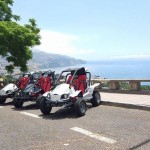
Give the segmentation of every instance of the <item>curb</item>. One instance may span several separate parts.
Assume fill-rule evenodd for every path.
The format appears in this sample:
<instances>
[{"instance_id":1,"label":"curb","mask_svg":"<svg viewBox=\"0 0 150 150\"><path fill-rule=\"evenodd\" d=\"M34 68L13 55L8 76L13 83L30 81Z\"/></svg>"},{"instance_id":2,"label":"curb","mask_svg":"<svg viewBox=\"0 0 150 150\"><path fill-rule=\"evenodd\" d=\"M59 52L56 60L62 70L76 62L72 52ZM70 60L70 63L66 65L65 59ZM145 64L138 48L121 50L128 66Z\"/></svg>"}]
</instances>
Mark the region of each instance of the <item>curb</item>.
<instances>
[{"instance_id":1,"label":"curb","mask_svg":"<svg viewBox=\"0 0 150 150\"><path fill-rule=\"evenodd\" d=\"M143 95L150 95L150 91L143 91L145 90L141 91L127 90L114 90L106 89L108 90L104 89L96 89L100 92L109 93L122 94L130 94Z\"/></svg>"},{"instance_id":2,"label":"curb","mask_svg":"<svg viewBox=\"0 0 150 150\"><path fill-rule=\"evenodd\" d=\"M131 104L119 103L115 102L103 101L102 100L101 105L113 106L116 107L120 107L130 109L136 109L141 110L150 111L150 107L142 106L135 105Z\"/></svg>"}]
</instances>

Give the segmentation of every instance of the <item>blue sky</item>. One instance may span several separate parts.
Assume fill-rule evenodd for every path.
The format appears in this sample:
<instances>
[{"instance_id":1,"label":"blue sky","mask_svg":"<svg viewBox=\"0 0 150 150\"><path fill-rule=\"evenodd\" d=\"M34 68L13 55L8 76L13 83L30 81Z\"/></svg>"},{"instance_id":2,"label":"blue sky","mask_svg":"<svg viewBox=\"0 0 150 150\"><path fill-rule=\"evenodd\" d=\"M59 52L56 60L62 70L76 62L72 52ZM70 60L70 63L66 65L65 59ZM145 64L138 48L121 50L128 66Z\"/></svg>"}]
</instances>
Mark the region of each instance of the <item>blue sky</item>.
<instances>
[{"instance_id":1,"label":"blue sky","mask_svg":"<svg viewBox=\"0 0 150 150\"><path fill-rule=\"evenodd\" d=\"M36 18L37 23L41 30L41 45L34 48L37 49L52 53L56 53L70 56L87 60L92 60L109 59L118 58L139 57L150 58L150 1L148 0L83 0L24 0L26 1L18 0L14 0L14 4L12 9L14 13L20 15L22 19L20 23L23 24L27 23L29 18Z\"/></svg>"}]
</instances>

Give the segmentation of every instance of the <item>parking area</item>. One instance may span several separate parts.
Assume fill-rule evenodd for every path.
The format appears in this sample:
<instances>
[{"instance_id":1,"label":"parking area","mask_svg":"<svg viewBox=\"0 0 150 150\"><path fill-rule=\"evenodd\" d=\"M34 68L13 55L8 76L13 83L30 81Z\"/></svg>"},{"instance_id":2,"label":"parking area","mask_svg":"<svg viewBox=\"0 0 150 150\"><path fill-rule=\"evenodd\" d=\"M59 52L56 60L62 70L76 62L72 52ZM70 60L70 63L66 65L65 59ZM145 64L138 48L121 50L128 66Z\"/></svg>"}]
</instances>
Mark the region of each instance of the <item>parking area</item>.
<instances>
[{"instance_id":1,"label":"parking area","mask_svg":"<svg viewBox=\"0 0 150 150\"><path fill-rule=\"evenodd\" d=\"M88 104L88 109L85 116L81 117L77 117L73 109L65 108L53 108L51 114L46 116L43 116L39 109L38 110L34 102L26 102L22 109L15 109L12 103L10 98L5 104L0 106L0 149L23 150L33 149L38 150L44 149L50 150L59 149L69 149L74 150L78 149L87 150L112 149L116 150L125 149L140 149L149 150L150 144L150 111L141 110L135 109L130 109L118 107L113 106L101 105L97 107L92 107L91 104Z\"/></svg>"}]
</instances>

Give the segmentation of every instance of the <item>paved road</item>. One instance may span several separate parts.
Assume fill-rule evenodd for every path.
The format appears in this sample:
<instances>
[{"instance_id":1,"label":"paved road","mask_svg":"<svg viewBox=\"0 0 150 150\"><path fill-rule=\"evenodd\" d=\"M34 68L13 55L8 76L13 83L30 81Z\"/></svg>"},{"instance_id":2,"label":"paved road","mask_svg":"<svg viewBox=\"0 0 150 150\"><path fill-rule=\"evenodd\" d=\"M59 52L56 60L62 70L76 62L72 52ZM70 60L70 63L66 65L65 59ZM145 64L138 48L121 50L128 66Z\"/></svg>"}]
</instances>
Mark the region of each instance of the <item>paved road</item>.
<instances>
[{"instance_id":1,"label":"paved road","mask_svg":"<svg viewBox=\"0 0 150 150\"><path fill-rule=\"evenodd\" d=\"M0 150L19 150L31 150L29 149L38 150L62 150L78 150L76 149L85 150L97 150L101 149L118 150L128 149L137 150L149 150L150 146L150 112L148 111L134 109L130 109L103 105L93 108L89 103L87 112L85 116L78 118L72 109L64 109L56 108L52 109L52 113L46 117L42 115L39 109L37 109L35 104L30 102L25 103L23 108L19 110L15 109L11 103L8 100L7 103L0 107Z\"/></svg>"}]
</instances>

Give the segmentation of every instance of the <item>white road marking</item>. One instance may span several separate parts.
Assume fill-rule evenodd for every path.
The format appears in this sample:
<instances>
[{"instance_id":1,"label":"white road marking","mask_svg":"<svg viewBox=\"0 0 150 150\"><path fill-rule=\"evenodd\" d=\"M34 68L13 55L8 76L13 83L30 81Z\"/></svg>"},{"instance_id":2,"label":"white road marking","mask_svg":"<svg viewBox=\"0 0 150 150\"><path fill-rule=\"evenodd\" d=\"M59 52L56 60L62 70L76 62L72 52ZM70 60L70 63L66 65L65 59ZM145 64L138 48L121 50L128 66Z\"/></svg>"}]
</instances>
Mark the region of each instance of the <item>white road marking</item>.
<instances>
[{"instance_id":1,"label":"white road marking","mask_svg":"<svg viewBox=\"0 0 150 150\"><path fill-rule=\"evenodd\" d=\"M31 117L38 118L42 118L39 116L31 113L25 112L20 112L20 114L23 114Z\"/></svg>"},{"instance_id":2,"label":"white road marking","mask_svg":"<svg viewBox=\"0 0 150 150\"><path fill-rule=\"evenodd\" d=\"M91 132L81 128L77 127L74 127L70 129L73 130L77 132L81 133L92 138L94 138L101 141L111 144L113 144L117 142L118 141L112 140L114 139L107 138L98 134L94 133Z\"/></svg>"},{"instance_id":3,"label":"white road marking","mask_svg":"<svg viewBox=\"0 0 150 150\"><path fill-rule=\"evenodd\" d=\"M0 106L0 108L5 108L1 106Z\"/></svg>"},{"instance_id":4,"label":"white road marking","mask_svg":"<svg viewBox=\"0 0 150 150\"><path fill-rule=\"evenodd\" d=\"M67 143L65 143L64 146L69 146L69 144Z\"/></svg>"}]
</instances>

